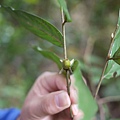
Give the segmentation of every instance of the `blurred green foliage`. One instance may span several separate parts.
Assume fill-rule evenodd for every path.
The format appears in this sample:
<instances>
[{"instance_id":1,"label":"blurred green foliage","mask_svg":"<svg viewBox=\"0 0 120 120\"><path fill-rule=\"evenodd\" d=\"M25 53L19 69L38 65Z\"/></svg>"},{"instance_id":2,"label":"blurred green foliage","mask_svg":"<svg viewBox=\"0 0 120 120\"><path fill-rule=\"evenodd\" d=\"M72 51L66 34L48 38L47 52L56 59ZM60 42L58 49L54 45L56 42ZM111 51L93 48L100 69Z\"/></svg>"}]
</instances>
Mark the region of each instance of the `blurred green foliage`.
<instances>
[{"instance_id":1,"label":"blurred green foliage","mask_svg":"<svg viewBox=\"0 0 120 120\"><path fill-rule=\"evenodd\" d=\"M32 45L38 45L43 47L41 48L47 48L54 51L55 50L57 54L59 54L63 59L62 50L63 49L54 47L50 44L43 41L22 27L13 19L6 13L0 12L0 108L15 106L14 107L21 107L28 91L31 86L34 82L37 76L43 72L48 70L51 71L58 71L56 65L52 62L44 58L32 49ZM68 6L72 19L72 23L68 23L66 26L67 44L68 54L69 58L76 58L81 60L81 66L83 73L92 92L94 94L96 86L98 82L104 63L107 52L109 48L110 40L110 36L112 32L114 32L117 23L118 13L120 6L120 1L118 0L112 1L114 0L101 0L97 1L93 0L70 0L66 2L68 2ZM60 12L56 0L11 0L1 0L0 4L8 6L12 6L13 8L20 9L36 14L44 18L49 21L61 30L61 23ZM100 97L105 97L109 96L120 95L120 77L116 77L118 78L104 80L99 94ZM120 107L120 101L114 102L116 101L105 104L104 108L106 115L106 120L115 119L120 118L120 113L119 115Z\"/></svg>"}]
</instances>

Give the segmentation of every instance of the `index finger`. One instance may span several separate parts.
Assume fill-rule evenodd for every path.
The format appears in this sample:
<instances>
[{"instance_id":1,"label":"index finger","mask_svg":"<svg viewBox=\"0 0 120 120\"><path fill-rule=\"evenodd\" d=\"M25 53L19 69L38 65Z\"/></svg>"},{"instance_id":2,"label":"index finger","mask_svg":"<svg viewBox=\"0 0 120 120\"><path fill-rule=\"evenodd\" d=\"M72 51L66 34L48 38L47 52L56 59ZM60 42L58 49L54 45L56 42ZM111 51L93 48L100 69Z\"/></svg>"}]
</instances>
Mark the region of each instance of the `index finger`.
<instances>
[{"instance_id":1,"label":"index finger","mask_svg":"<svg viewBox=\"0 0 120 120\"><path fill-rule=\"evenodd\" d=\"M57 91L63 90L67 91L67 87L66 80L65 76L62 75L57 73L46 72L44 73L39 77L38 76L37 83L36 82L37 86L36 86L38 90L36 91L40 91L42 92L43 90L43 94L45 94ZM72 84L70 86L70 98L72 103L77 103L77 91L75 89L74 85ZM71 79L71 80L73 84L74 79L72 76Z\"/></svg>"},{"instance_id":2,"label":"index finger","mask_svg":"<svg viewBox=\"0 0 120 120\"><path fill-rule=\"evenodd\" d=\"M46 72L44 73L39 77L38 77L37 81L38 87L41 87L47 90L49 93L52 92L60 90L66 90L64 91L68 90L66 88L66 81L64 76L57 73Z\"/></svg>"}]
</instances>

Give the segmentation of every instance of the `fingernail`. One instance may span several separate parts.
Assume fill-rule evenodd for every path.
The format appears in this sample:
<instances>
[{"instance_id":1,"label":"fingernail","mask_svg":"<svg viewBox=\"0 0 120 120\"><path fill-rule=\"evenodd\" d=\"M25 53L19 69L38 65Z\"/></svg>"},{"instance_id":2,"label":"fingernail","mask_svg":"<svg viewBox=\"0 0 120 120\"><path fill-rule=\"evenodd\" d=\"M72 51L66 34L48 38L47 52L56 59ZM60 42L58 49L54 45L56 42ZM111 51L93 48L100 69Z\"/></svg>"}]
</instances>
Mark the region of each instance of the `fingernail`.
<instances>
[{"instance_id":1,"label":"fingernail","mask_svg":"<svg viewBox=\"0 0 120 120\"><path fill-rule=\"evenodd\" d=\"M68 94L66 92L63 92L59 93L59 94L55 96L55 101L57 106L60 107L65 107L66 108L70 106L70 100Z\"/></svg>"},{"instance_id":2,"label":"fingernail","mask_svg":"<svg viewBox=\"0 0 120 120\"><path fill-rule=\"evenodd\" d=\"M77 115L79 110L78 109L78 105L76 104L74 105L72 105L72 111L73 115Z\"/></svg>"}]
</instances>

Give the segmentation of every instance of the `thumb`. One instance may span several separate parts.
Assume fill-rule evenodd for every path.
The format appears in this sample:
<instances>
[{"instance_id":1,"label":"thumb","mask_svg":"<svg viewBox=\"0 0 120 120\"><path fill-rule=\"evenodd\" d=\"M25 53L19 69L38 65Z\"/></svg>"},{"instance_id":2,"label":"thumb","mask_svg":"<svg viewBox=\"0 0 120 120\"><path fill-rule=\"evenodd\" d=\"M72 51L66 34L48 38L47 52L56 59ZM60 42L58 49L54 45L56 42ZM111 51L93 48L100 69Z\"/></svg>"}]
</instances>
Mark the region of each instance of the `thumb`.
<instances>
[{"instance_id":1,"label":"thumb","mask_svg":"<svg viewBox=\"0 0 120 120\"><path fill-rule=\"evenodd\" d=\"M63 91L56 91L58 92L51 93L47 95L40 97L39 100L36 105L38 106L36 106L37 108L36 115L39 117L44 117L48 115L52 115L60 112L69 107L71 103L70 100L69 96L68 96L67 92Z\"/></svg>"}]
</instances>

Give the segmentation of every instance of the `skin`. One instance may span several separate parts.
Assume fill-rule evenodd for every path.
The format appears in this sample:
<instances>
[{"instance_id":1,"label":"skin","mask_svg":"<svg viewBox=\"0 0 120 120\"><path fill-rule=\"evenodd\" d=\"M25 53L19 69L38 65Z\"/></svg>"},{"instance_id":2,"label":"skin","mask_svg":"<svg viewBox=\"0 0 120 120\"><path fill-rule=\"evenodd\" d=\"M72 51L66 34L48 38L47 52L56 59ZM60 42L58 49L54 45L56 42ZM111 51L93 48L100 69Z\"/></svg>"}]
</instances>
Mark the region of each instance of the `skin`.
<instances>
[{"instance_id":1,"label":"skin","mask_svg":"<svg viewBox=\"0 0 120 120\"><path fill-rule=\"evenodd\" d=\"M40 76L37 79L35 83L27 96L21 111L21 114L17 120L72 120L70 116L70 108L73 116L73 120L80 120L83 116L83 112L77 108L77 92L74 86L72 84L70 89L71 94L70 97L68 96L66 86L66 81L64 77L63 76L56 73L45 72ZM71 78L72 80L73 82L73 78ZM71 109L70 107L71 105Z\"/></svg>"}]
</instances>

